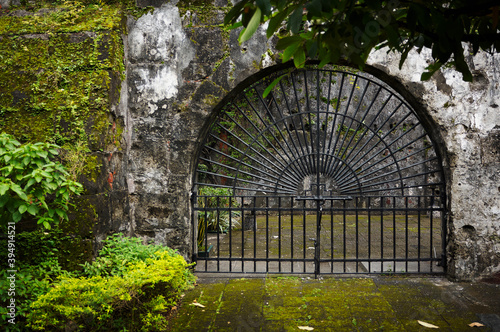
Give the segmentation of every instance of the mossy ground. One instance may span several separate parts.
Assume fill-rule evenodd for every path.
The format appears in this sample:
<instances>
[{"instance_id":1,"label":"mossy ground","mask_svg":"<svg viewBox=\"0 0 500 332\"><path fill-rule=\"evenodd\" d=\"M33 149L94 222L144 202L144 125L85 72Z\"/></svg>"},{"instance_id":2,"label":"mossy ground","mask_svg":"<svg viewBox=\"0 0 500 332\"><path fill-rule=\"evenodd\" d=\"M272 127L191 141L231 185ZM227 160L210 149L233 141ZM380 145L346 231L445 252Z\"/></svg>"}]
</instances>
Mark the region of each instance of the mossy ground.
<instances>
[{"instance_id":1,"label":"mossy ground","mask_svg":"<svg viewBox=\"0 0 500 332\"><path fill-rule=\"evenodd\" d=\"M440 330L449 331L467 331L471 329L467 324L480 321L478 314L500 315L500 288L496 285L479 284L473 285L455 284L442 279L391 277L365 278L326 278L322 280L306 279L295 277L274 277L265 279L232 279L199 284L195 289L186 294L176 316L170 322L170 331L300 331L299 326L313 327L315 331L423 331L429 329L419 324L419 320L439 326ZM475 330L484 331L492 331L486 326ZM476 297L481 291L484 297ZM199 303L205 307L192 304Z\"/></svg>"}]
</instances>

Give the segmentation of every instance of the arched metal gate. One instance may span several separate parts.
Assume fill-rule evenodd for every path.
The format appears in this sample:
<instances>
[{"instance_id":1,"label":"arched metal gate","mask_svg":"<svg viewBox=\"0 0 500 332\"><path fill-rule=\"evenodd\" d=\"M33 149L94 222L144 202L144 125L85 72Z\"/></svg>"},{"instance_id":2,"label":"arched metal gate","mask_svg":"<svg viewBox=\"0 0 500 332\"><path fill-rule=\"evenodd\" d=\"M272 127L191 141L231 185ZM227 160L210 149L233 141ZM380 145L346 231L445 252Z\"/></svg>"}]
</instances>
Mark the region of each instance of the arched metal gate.
<instances>
[{"instance_id":1,"label":"arched metal gate","mask_svg":"<svg viewBox=\"0 0 500 332\"><path fill-rule=\"evenodd\" d=\"M275 73L249 86L225 105L211 123L198 159L194 196L194 259L197 272L326 274L339 273L443 273L445 260L444 183L441 161L426 131L414 110L390 87L368 74L348 70L307 68L303 70L292 69Z\"/></svg>"}]
</instances>

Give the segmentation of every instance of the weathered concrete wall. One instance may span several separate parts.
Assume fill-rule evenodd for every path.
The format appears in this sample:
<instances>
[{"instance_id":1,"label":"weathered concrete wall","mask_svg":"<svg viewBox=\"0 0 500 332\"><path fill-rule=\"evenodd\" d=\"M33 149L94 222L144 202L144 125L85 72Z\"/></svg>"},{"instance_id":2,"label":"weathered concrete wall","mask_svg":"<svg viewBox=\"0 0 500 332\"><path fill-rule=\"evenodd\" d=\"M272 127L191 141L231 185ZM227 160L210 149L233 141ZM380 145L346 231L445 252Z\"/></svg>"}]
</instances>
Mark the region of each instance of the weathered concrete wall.
<instances>
[{"instance_id":1,"label":"weathered concrete wall","mask_svg":"<svg viewBox=\"0 0 500 332\"><path fill-rule=\"evenodd\" d=\"M430 60L429 52L415 53L411 54L402 69L398 69L398 57L381 50L371 56L370 63L398 80L417 100L427 112L443 140L442 150L445 154L444 162L447 173L447 183L449 218L448 225L449 239L448 250L450 263L448 268L450 277L464 280L474 278L500 270L500 108L500 84L497 70L500 56L481 53L468 59L474 74L474 82L468 83L463 81L460 74L450 68L436 73L429 82L419 82L420 75Z\"/></svg>"},{"instance_id":2,"label":"weathered concrete wall","mask_svg":"<svg viewBox=\"0 0 500 332\"><path fill-rule=\"evenodd\" d=\"M129 22L127 77L130 145L129 156L129 190L131 194L131 228L136 234L178 248L189 256L191 239L190 222L191 215L189 195L192 185L193 164L202 131L214 106L240 82L261 69L275 64L274 52L262 33L240 47L237 42L237 32L224 30L220 25L226 10L226 1L144 1L140 4L160 7L151 14ZM449 232L449 273L452 278L466 280L500 270L500 208L498 180L499 176L499 85L495 65L500 59L483 53L469 60L474 63L475 83L462 82L460 75L451 69L436 73L430 82L420 82L420 75L430 58L424 54L411 54L402 70L398 69L398 57L380 50L371 56L370 63L376 69L391 76L390 83L412 99L412 103L426 113L425 120L434 126L444 158L448 184Z\"/></svg>"},{"instance_id":3,"label":"weathered concrete wall","mask_svg":"<svg viewBox=\"0 0 500 332\"><path fill-rule=\"evenodd\" d=\"M244 45L237 45L238 32L225 30L221 23L228 8L228 0L136 0L137 6L155 6L154 11L137 19L128 17L127 35L121 35L123 27L118 18L108 32L89 33L87 24L82 25L77 44L90 42L88 49L99 58L96 67L106 79L97 85L101 104L88 108L93 112L100 111L98 121L85 118L85 132L95 134L96 142L89 147L96 163L95 172L86 180L87 194L84 198L92 219L94 234L98 242L108 234L119 231L179 249L187 257L191 257L191 208L190 195L197 151L215 106L242 81L279 62L275 51L262 30ZM432 128L444 161L447 179L449 250L449 273L452 278L467 280L500 271L500 189L499 184L500 157L499 120L500 90L496 69L500 59L484 53L469 59L474 65L475 82L463 82L459 74L451 69L436 73L429 82L420 82L420 74L428 64L429 54L410 54L402 70L398 69L398 57L382 50L371 55L368 71L387 81L419 110L423 121ZM17 39L20 47L11 52L22 54L24 48L39 43L47 62L57 60L53 54L63 35L49 36L40 29ZM4 80L1 84L11 95L2 94L3 113L14 115L0 119L0 124L15 131L16 127L8 123L21 113L11 111L11 107L18 108L31 92L6 86L15 81ZM108 51L98 45L110 35L113 46L121 36L124 46L125 79L120 81L118 63L108 66L105 61L119 57L122 49L114 47ZM22 72L16 67L5 66L4 72L14 77ZM5 31L0 40L5 45L15 39ZM18 4L16 0L0 0L2 8ZM41 125L23 131L35 138ZM54 95L64 97L66 92L56 86ZM36 67L28 76L40 80ZM49 135L55 127L47 124ZM72 44L61 39L61 45ZM121 94L118 104L117 91Z\"/></svg>"},{"instance_id":4,"label":"weathered concrete wall","mask_svg":"<svg viewBox=\"0 0 500 332\"><path fill-rule=\"evenodd\" d=\"M130 195L131 216L129 229L131 233L178 249L190 258L191 251L191 212L190 193L192 189L192 169L200 138L200 133L213 107L239 82L259 70L268 46L264 35L241 48L238 44L236 32L225 31L221 25L227 6L227 1L197 2L173 2L165 4L136 20L130 19L128 26L129 31L126 50L127 70L127 93L122 96L122 111L127 116L128 166L128 188ZM154 2L143 2L143 5L159 5Z\"/></svg>"}]
</instances>

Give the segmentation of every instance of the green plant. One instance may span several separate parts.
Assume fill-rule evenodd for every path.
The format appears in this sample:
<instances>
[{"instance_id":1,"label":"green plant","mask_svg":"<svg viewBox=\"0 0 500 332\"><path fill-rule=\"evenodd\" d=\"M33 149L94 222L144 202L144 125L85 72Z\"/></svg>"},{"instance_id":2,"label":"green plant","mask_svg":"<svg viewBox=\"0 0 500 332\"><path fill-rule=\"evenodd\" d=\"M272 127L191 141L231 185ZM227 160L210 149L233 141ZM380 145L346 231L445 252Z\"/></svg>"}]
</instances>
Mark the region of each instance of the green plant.
<instances>
[{"instance_id":1,"label":"green plant","mask_svg":"<svg viewBox=\"0 0 500 332\"><path fill-rule=\"evenodd\" d=\"M236 218L240 215L240 211L234 211L230 209L240 207L237 201L233 196L232 190L228 188L219 188L206 186L200 188L198 192L198 206L204 210L198 213L198 247L202 247L205 237L205 232L208 231L218 232L222 233L228 231L230 226L234 227L238 225Z\"/></svg>"},{"instance_id":2,"label":"green plant","mask_svg":"<svg viewBox=\"0 0 500 332\"><path fill-rule=\"evenodd\" d=\"M11 318L8 314L8 310L5 305L0 308L0 316L2 320L0 326L4 327L8 331L20 331L24 330L26 317L31 310L30 305L35 301L38 296L44 294L49 291L51 280L54 276L53 272L59 268L57 261L52 258L47 260L44 264L37 267L33 266L18 271L15 275L15 306L16 313L15 319L16 325L10 324L7 321ZM8 303L12 297L12 292L9 292L10 284L9 286L11 274L6 270L0 271L0 301L3 303Z\"/></svg>"},{"instance_id":3,"label":"green plant","mask_svg":"<svg viewBox=\"0 0 500 332\"><path fill-rule=\"evenodd\" d=\"M267 39L276 36L281 37L275 47L282 52L283 63L293 58L294 65L298 68L304 67L308 58L319 60L321 66L346 59L355 67L363 68L372 50L387 47L388 51L398 51L401 69L410 51L414 49L419 52L424 48L432 49L433 62L427 66L421 76L421 80L428 80L438 70L442 68L453 67L462 74L464 80L472 82L473 76L463 53L475 54L481 49L493 54L500 50L498 22L498 8L487 1L478 3L460 0L434 1L340 1L306 0L289 1L277 0L241 0L227 14L224 21L225 25L232 29L243 27L237 40L241 43L247 41L257 30L261 24L265 24ZM469 51L464 51L464 45L469 45Z\"/></svg>"},{"instance_id":4,"label":"green plant","mask_svg":"<svg viewBox=\"0 0 500 332\"><path fill-rule=\"evenodd\" d=\"M172 256L177 255L173 249L159 245L144 245L140 238L125 237L120 233L109 236L104 242L103 240L104 245L95 261L91 263L86 262L82 265L83 269L82 274L87 277L91 277L100 276L104 277L111 276L122 276L126 274L130 264L136 263L140 261L145 261L149 259L159 259L158 252L164 252Z\"/></svg>"},{"instance_id":5,"label":"green plant","mask_svg":"<svg viewBox=\"0 0 500 332\"><path fill-rule=\"evenodd\" d=\"M32 316L32 329L42 325L49 330L57 330L65 324L72 326L76 322L67 317L82 318L84 327L79 327L80 330L121 330L125 327L130 330L161 330L166 324L166 313L176 304L181 292L194 282L194 278L183 258L172 249L163 246L142 244L141 239L124 237L121 233L113 235L104 241L104 246L95 262L85 264L81 270L71 272L64 269L63 264L67 255L66 251L61 248L68 239L60 230L54 229L49 232L37 231L16 234L16 248L22 253L31 251L31 255L20 256L16 274L16 325L7 324L7 310L5 306L0 308L0 329L4 328L8 331L23 331L28 329L27 324L28 315ZM0 300L5 304L11 297L8 292L9 287L8 270L3 265L0 274ZM49 298L53 299L61 296L59 303L51 303L51 307L42 300L43 296L50 293ZM51 317L60 321L60 325L51 325ZM119 294L123 298L115 298L113 294ZM34 317L42 321L33 322ZM89 302L79 302L85 298ZM37 310L32 310L37 302ZM78 311L85 317L79 316Z\"/></svg>"},{"instance_id":6,"label":"green plant","mask_svg":"<svg viewBox=\"0 0 500 332\"><path fill-rule=\"evenodd\" d=\"M60 220L68 220L67 214L70 204L70 196L80 194L82 190L81 184L68 178L68 174L65 167L60 163L54 160L58 153L59 146L48 143L29 143L22 145L10 135L1 132L0 137L0 209L0 219L6 221L19 222L26 212L46 228L50 229L52 225L58 224Z\"/></svg>"},{"instance_id":7,"label":"green plant","mask_svg":"<svg viewBox=\"0 0 500 332\"><path fill-rule=\"evenodd\" d=\"M8 310L6 306L0 307L0 329L4 328L7 331L22 331L26 330L26 317L31 310L30 305L40 296L48 292L53 282L59 279L60 276L72 276L77 275L63 269L58 260L60 242L54 239L60 234L44 233L39 230L31 233L25 232L16 234L16 252L19 256L16 255L17 271L15 274L15 290L10 290L10 281L13 273L3 265L0 274L0 301L3 303L8 303L15 293L15 324L7 323L12 317L8 315ZM6 253L2 252L2 262L7 262ZM8 248L5 244L1 248Z\"/></svg>"},{"instance_id":8,"label":"green plant","mask_svg":"<svg viewBox=\"0 0 500 332\"><path fill-rule=\"evenodd\" d=\"M43 330L62 331L70 327L81 330L90 331L104 330L115 331L124 329L138 331L158 331L165 330L167 323L166 315L171 308L176 305L183 291L192 285L194 278L187 268L189 267L183 257L166 247L139 245L135 241L120 236L111 238L104 253L101 257L119 257L118 250L129 248L123 257L130 257L131 261L124 269L118 268L116 274L111 276L96 275L91 277L66 277L52 287L49 292L39 297L31 306L32 311L28 315L28 326L35 330ZM102 274L110 273L118 262L112 258L111 269ZM136 256L131 253L134 248L140 250L141 254ZM151 255L151 248L158 249Z\"/></svg>"}]
</instances>

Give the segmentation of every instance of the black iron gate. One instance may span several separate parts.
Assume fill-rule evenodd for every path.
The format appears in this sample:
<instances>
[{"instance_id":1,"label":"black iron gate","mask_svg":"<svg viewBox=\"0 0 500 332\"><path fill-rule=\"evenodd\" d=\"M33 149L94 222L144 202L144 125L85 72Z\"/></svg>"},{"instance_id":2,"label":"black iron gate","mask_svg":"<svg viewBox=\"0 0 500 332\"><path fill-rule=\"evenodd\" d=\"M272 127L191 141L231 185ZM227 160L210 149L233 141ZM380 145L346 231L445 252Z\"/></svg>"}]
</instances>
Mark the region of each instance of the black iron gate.
<instances>
[{"instance_id":1,"label":"black iron gate","mask_svg":"<svg viewBox=\"0 0 500 332\"><path fill-rule=\"evenodd\" d=\"M444 273L446 234L445 230L444 185L440 158L418 116L404 100L387 86L369 75L343 70L309 68L304 70L290 70L273 74L248 87L222 108L208 130L198 161L194 193L194 259L197 272L266 273Z\"/></svg>"}]
</instances>

